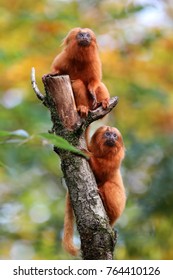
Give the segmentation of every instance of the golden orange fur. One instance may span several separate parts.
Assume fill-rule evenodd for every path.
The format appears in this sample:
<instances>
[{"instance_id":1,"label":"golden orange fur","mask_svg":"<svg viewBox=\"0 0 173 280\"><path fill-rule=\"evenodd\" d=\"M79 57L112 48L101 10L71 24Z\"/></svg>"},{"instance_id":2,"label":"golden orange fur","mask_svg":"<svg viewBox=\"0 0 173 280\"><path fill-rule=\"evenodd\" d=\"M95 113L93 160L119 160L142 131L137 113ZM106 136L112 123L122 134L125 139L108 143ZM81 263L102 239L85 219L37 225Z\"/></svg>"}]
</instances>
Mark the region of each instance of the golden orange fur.
<instances>
[{"instance_id":1,"label":"golden orange fur","mask_svg":"<svg viewBox=\"0 0 173 280\"><path fill-rule=\"evenodd\" d=\"M51 69L51 74L59 74L63 75L65 74L69 75L71 80L77 109L82 117L86 117L89 109L90 110L94 109L101 104L103 108L107 107L110 96L108 91L105 85L101 82L102 76L101 62L99 56L98 52L98 48L95 35L91 29L78 27L71 30L67 36L64 40L64 49L60 54L56 56L52 64Z\"/></svg>"},{"instance_id":2,"label":"golden orange fur","mask_svg":"<svg viewBox=\"0 0 173 280\"><path fill-rule=\"evenodd\" d=\"M118 129L113 127L107 126L103 126L96 130L89 144L88 137L88 130L86 130L86 139L88 151L85 151L89 157L89 163L93 172L95 176L98 187L98 190L103 202L106 211L109 219L110 225L113 226L115 222L120 216L124 210L126 199L125 191L120 170L121 163L124 158L125 154L125 148L123 142L122 136ZM73 211L70 202L69 195L67 195L65 216L64 237L63 243L66 250L73 255L77 255L78 251L73 244L72 240L73 236Z\"/></svg>"},{"instance_id":3,"label":"golden orange fur","mask_svg":"<svg viewBox=\"0 0 173 280\"><path fill-rule=\"evenodd\" d=\"M90 157L89 162L92 170L94 174L98 185L99 193L101 197L108 216L110 223L112 226L122 213L125 206L126 197L125 195L125 191L120 170L121 163L125 155L125 149L122 138L121 134L117 128L106 126L102 126L96 131L88 145L88 149L90 153Z\"/></svg>"}]
</instances>

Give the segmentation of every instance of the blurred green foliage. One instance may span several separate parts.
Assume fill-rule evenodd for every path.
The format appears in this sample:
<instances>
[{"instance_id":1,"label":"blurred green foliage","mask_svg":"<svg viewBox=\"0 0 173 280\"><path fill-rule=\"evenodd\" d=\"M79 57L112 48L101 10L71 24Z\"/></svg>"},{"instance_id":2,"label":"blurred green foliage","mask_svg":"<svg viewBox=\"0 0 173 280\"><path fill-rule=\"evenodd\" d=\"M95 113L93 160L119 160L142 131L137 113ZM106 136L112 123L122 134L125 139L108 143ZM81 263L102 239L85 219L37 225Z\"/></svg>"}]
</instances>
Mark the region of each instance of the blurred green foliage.
<instances>
[{"instance_id":1,"label":"blurred green foliage","mask_svg":"<svg viewBox=\"0 0 173 280\"><path fill-rule=\"evenodd\" d=\"M70 29L77 26L88 27L94 30L97 36L103 68L103 80L109 89L112 96L119 95L119 105L110 113L108 118L93 125L93 130L104 122L119 128L123 135L126 148L126 157L123 163L122 172L127 193L127 205L124 213L116 225L119 233L119 237L115 255L116 259L173 259L173 238L171 234L173 223L173 89L173 38L172 34L173 16L173 10L171 2L158 1L163 7L165 21L156 26L151 24L144 25L139 18L153 10L157 11L157 7L147 1L145 5L139 5L139 1L113 1L109 0L99 1L64 1L44 0L38 1L2 0L0 10L1 39L0 52L1 83L0 90L0 239L0 259L71 259L69 255L65 253L61 246L61 240L63 229L64 201L66 189L63 182L59 158L53 153L51 145L45 141L29 136L47 132L51 127L50 114L36 98L31 87L30 76L31 66L36 68L37 81L39 88L43 91L41 77L50 71L50 66L54 57L61 49L62 40ZM18 131L18 135L10 135L13 131ZM78 235L75 242L79 243Z\"/></svg>"}]
</instances>

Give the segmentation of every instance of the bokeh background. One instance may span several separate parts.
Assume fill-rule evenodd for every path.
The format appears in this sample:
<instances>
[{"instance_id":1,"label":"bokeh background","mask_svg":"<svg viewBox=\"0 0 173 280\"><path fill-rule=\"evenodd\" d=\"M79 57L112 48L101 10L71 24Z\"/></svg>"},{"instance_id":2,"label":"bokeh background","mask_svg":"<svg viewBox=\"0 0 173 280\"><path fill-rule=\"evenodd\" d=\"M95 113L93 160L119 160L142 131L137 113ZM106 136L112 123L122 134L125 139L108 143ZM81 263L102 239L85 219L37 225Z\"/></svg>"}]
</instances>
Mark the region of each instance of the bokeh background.
<instances>
[{"instance_id":1,"label":"bokeh background","mask_svg":"<svg viewBox=\"0 0 173 280\"><path fill-rule=\"evenodd\" d=\"M49 73L52 61L56 54L60 52L62 40L71 28L79 26L93 29L97 37L103 68L103 81L107 86L112 96L119 95L119 103L105 121L110 125L118 127L123 135L126 148L126 157L123 163L122 172L127 193L127 206L124 213L116 225L119 235L115 253L115 259L173 259L173 78L173 0L118 0L88 1L25 0L1 0L0 13L0 67L1 71L0 86L0 259L71 259L69 255L65 253L61 246L61 239L63 231L64 199L66 190L63 181L59 158L52 152L52 146L34 136L41 132L46 132L52 127L48 111L35 96L31 87L30 77L31 67L35 67L37 80L40 90L44 92L41 78L45 73ZM74 239L79 243L78 234ZM92 129L99 125L95 123Z\"/></svg>"}]
</instances>

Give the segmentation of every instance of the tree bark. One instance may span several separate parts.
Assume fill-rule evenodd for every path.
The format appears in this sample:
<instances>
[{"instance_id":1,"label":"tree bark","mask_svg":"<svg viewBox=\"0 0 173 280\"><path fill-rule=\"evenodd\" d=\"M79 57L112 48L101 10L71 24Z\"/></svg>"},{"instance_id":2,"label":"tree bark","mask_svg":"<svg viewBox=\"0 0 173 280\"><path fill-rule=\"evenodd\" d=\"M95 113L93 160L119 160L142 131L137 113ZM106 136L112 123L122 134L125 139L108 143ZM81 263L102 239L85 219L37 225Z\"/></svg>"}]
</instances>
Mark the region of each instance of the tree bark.
<instances>
[{"instance_id":1,"label":"tree bark","mask_svg":"<svg viewBox=\"0 0 173 280\"><path fill-rule=\"evenodd\" d=\"M69 192L72 205L76 219L77 228L81 239L81 254L83 259L93 259L104 260L113 258L113 253L116 241L116 235L110 226L106 213L99 195L96 182L94 176L86 159L78 155L73 154L70 152L55 147L54 149L61 159L61 166ZM81 119L78 114L76 108L70 81L69 76L47 75L43 77L43 81L46 95L44 96L36 90L37 97L47 106L50 111L53 125L52 133L61 136L71 143L71 144L80 149L85 149L86 145L84 137L84 132L87 126L94 121L101 118L112 110L117 103L118 99L117 96L111 99L108 107L105 111L100 107L89 113L87 119ZM32 75L32 85L34 78Z\"/></svg>"}]
</instances>

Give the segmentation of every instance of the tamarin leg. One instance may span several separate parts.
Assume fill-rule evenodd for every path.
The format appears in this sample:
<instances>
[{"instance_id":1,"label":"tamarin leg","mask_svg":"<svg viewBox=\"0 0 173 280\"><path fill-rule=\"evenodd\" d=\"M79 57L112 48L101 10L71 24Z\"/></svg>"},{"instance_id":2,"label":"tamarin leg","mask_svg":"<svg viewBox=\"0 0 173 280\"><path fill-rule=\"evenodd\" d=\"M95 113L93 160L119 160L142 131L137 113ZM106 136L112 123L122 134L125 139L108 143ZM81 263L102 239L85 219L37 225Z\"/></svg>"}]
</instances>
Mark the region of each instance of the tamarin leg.
<instances>
[{"instance_id":1,"label":"tamarin leg","mask_svg":"<svg viewBox=\"0 0 173 280\"><path fill-rule=\"evenodd\" d=\"M118 218L119 218L123 211L125 206L126 198L124 190L121 185L117 184L116 185L116 180L115 182L107 181L105 184L99 187L99 192L101 197L106 211L109 218L110 225L113 226L113 225Z\"/></svg>"},{"instance_id":2,"label":"tamarin leg","mask_svg":"<svg viewBox=\"0 0 173 280\"><path fill-rule=\"evenodd\" d=\"M72 86L74 94L77 110L78 110L81 116L82 117L86 117L88 115L89 105L87 90L85 84L79 79L72 81Z\"/></svg>"},{"instance_id":3,"label":"tamarin leg","mask_svg":"<svg viewBox=\"0 0 173 280\"><path fill-rule=\"evenodd\" d=\"M108 90L104 84L105 83L99 83L101 84L97 87L96 94L97 102L102 104L103 109L104 109L108 107L109 103L110 96Z\"/></svg>"}]
</instances>

